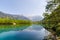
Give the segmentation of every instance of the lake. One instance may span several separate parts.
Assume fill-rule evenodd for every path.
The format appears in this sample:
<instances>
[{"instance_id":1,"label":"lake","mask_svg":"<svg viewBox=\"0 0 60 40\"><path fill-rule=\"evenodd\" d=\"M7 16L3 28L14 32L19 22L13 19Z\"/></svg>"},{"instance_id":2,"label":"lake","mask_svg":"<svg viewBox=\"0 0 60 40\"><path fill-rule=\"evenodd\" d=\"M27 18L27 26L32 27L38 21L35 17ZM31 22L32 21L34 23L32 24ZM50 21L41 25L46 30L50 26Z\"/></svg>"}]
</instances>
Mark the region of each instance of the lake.
<instances>
[{"instance_id":1,"label":"lake","mask_svg":"<svg viewBox=\"0 0 60 40\"><path fill-rule=\"evenodd\" d=\"M0 28L0 40L43 40L45 36L46 36L50 33L48 31L43 28L43 26L39 25L20 25L16 26L8 25L1 25Z\"/></svg>"}]
</instances>

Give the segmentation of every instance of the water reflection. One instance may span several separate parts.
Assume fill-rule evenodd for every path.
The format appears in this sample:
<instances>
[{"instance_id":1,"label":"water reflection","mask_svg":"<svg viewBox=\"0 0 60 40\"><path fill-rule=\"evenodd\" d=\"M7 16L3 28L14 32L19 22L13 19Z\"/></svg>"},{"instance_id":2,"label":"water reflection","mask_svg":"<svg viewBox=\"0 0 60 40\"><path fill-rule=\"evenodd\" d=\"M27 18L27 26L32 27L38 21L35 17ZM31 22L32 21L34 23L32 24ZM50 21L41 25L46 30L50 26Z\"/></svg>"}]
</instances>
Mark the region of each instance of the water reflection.
<instances>
[{"instance_id":1,"label":"water reflection","mask_svg":"<svg viewBox=\"0 0 60 40\"><path fill-rule=\"evenodd\" d=\"M22 25L14 25L16 26L12 25L0 25L0 34L2 32L13 31L17 31L25 29L31 25L26 24L28 25L20 24Z\"/></svg>"},{"instance_id":2,"label":"water reflection","mask_svg":"<svg viewBox=\"0 0 60 40\"><path fill-rule=\"evenodd\" d=\"M12 31L4 32L0 33L0 40L43 40L44 36L46 36L46 33L45 32L49 33L41 26L39 25L33 25L31 26L26 28L26 29L19 31Z\"/></svg>"}]
</instances>

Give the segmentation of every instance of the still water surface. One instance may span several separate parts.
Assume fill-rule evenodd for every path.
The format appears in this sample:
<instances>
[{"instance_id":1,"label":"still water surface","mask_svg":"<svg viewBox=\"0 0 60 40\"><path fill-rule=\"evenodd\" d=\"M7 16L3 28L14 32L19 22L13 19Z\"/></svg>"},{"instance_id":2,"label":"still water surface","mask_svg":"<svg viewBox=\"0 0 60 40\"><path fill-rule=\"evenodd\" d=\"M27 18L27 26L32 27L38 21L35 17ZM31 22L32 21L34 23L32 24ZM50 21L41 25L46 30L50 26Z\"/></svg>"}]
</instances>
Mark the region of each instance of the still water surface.
<instances>
[{"instance_id":1,"label":"still water surface","mask_svg":"<svg viewBox=\"0 0 60 40\"><path fill-rule=\"evenodd\" d=\"M3 25L2 27L1 25L2 28L0 28L0 40L43 40L44 38L48 33L49 32L42 27L44 26L38 25L32 25L30 26L24 25L22 26L7 26L9 27L4 26L7 28L3 28Z\"/></svg>"}]
</instances>

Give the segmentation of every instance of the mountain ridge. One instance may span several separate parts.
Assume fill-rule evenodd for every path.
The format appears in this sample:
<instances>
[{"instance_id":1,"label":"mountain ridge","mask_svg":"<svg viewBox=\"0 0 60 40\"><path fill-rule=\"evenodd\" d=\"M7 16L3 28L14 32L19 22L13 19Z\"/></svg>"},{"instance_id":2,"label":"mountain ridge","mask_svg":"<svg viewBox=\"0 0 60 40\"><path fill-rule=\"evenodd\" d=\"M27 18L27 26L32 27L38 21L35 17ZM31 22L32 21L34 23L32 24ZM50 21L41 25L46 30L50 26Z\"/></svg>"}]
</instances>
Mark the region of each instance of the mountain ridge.
<instances>
[{"instance_id":1,"label":"mountain ridge","mask_svg":"<svg viewBox=\"0 0 60 40\"><path fill-rule=\"evenodd\" d=\"M39 21L43 19L41 16L34 16L30 18L30 20L35 21Z\"/></svg>"},{"instance_id":2,"label":"mountain ridge","mask_svg":"<svg viewBox=\"0 0 60 40\"><path fill-rule=\"evenodd\" d=\"M22 15L14 15L5 13L0 11L0 18L4 18L9 17L11 19L23 20L30 20L28 18Z\"/></svg>"}]
</instances>

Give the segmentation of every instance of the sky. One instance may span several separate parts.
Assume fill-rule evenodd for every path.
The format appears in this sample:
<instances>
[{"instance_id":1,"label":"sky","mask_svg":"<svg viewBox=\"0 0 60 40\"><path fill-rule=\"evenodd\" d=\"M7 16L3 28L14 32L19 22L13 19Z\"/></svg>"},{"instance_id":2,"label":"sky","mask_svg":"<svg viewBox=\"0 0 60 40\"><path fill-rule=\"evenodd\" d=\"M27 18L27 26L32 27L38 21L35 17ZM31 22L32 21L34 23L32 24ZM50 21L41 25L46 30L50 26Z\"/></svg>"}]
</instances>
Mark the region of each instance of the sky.
<instances>
[{"instance_id":1,"label":"sky","mask_svg":"<svg viewBox=\"0 0 60 40\"><path fill-rule=\"evenodd\" d=\"M0 0L0 11L4 12L5 13L17 15L23 15L28 17L33 16L38 16L36 15L41 16L42 16L45 11L45 7L47 3L46 4L46 0Z\"/></svg>"}]
</instances>

